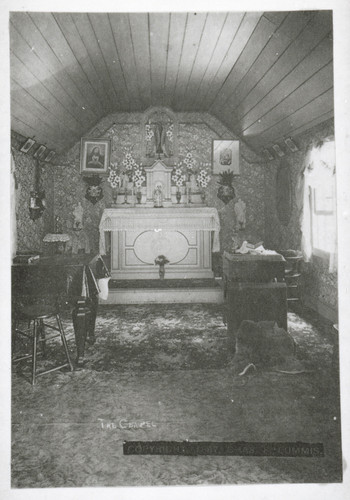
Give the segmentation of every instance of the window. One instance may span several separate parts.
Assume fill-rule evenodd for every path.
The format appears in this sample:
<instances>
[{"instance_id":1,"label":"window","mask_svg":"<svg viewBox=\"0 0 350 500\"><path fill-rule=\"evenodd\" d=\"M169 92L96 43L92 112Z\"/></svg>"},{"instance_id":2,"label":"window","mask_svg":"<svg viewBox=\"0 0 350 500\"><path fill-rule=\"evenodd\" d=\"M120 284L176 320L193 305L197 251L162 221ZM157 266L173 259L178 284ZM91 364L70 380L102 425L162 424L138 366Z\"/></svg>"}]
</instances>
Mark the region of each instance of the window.
<instances>
[{"instance_id":1,"label":"window","mask_svg":"<svg viewBox=\"0 0 350 500\"><path fill-rule=\"evenodd\" d=\"M309 187L309 198L311 217L311 243L313 254L322 255L322 252L329 254L334 251L334 243L337 236L336 231L335 186L330 178L329 182L315 187Z\"/></svg>"},{"instance_id":2,"label":"window","mask_svg":"<svg viewBox=\"0 0 350 500\"><path fill-rule=\"evenodd\" d=\"M308 261L314 255L329 259L329 270L333 272L336 268L337 236L336 204L335 148L334 138L328 138L323 142L312 148L308 155L300 186L300 201L302 201L302 219L301 223L302 235L302 249L305 260Z\"/></svg>"}]
</instances>

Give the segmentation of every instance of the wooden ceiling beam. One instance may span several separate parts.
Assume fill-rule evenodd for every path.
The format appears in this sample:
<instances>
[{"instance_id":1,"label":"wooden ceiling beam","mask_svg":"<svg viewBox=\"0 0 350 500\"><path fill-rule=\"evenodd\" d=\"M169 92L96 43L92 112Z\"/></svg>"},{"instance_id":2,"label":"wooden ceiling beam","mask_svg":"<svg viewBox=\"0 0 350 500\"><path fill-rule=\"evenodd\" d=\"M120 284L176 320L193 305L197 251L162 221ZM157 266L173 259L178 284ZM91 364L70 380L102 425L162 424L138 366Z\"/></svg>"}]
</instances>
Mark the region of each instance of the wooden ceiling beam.
<instances>
[{"instance_id":1,"label":"wooden ceiling beam","mask_svg":"<svg viewBox=\"0 0 350 500\"><path fill-rule=\"evenodd\" d=\"M179 65L173 97L172 106L175 110L182 110L184 93L191 74L191 70L194 63L207 17L207 13L188 13L186 28L181 52Z\"/></svg>"},{"instance_id":2,"label":"wooden ceiling beam","mask_svg":"<svg viewBox=\"0 0 350 500\"><path fill-rule=\"evenodd\" d=\"M106 77L106 81L111 90L111 97L113 94L114 110L120 110L131 111L130 103L129 90L126 81L125 76L116 47L108 14L102 13L97 14L88 14L88 18L100 52L100 66L103 70Z\"/></svg>"},{"instance_id":3,"label":"wooden ceiling beam","mask_svg":"<svg viewBox=\"0 0 350 500\"><path fill-rule=\"evenodd\" d=\"M114 43L124 75L129 95L129 101L130 109L137 110L142 109L143 105L141 89L136 66L130 27L129 19L127 14L123 13L117 15L113 14L108 14L109 22L111 27Z\"/></svg>"},{"instance_id":4,"label":"wooden ceiling beam","mask_svg":"<svg viewBox=\"0 0 350 500\"><path fill-rule=\"evenodd\" d=\"M146 13L135 14L133 13L128 15L131 33L136 70L136 77L138 80L141 93L141 99L145 108L149 107L152 101L151 96L151 78L150 57L149 34L148 17Z\"/></svg>"},{"instance_id":5,"label":"wooden ceiling beam","mask_svg":"<svg viewBox=\"0 0 350 500\"><path fill-rule=\"evenodd\" d=\"M246 13L243 18L237 31L233 33L230 43L228 44L223 58L221 64L217 70L215 75L210 84L205 95L204 94L201 100L201 105L204 110L208 110L225 82L225 81L245 47L250 37L254 31L263 13L255 13Z\"/></svg>"},{"instance_id":6,"label":"wooden ceiling beam","mask_svg":"<svg viewBox=\"0 0 350 500\"><path fill-rule=\"evenodd\" d=\"M266 45L262 50L257 58L243 77L226 102L225 110L229 109L231 116L235 114L235 111L244 100L251 90L258 84L260 80L268 71L303 29L311 17L306 15L302 12L293 12L284 17L281 25L277 27L276 31L272 35ZM235 122L235 116L233 116L233 122Z\"/></svg>"},{"instance_id":7,"label":"wooden ceiling beam","mask_svg":"<svg viewBox=\"0 0 350 500\"><path fill-rule=\"evenodd\" d=\"M296 68L323 39L327 36L332 27L332 20L328 13L323 11L316 14L297 37L280 56L276 62L269 69L241 103L237 106L231 116L231 126L233 130L239 130L245 122L245 117L256 106L290 73ZM239 123L238 128L234 125Z\"/></svg>"}]
</instances>

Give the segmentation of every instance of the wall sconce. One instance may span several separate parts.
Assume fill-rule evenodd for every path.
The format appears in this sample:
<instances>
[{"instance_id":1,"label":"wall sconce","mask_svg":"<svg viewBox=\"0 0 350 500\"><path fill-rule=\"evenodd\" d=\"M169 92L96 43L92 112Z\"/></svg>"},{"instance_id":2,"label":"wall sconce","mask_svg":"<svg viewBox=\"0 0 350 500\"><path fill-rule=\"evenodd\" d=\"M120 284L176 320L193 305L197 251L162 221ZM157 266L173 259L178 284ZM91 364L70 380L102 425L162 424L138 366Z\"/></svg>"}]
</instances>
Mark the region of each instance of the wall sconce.
<instances>
[{"instance_id":1,"label":"wall sconce","mask_svg":"<svg viewBox=\"0 0 350 500\"><path fill-rule=\"evenodd\" d=\"M299 149L295 143L292 139L293 138L288 138L284 139L284 141L287 146L290 150L291 152L295 152L299 150Z\"/></svg>"},{"instance_id":2,"label":"wall sconce","mask_svg":"<svg viewBox=\"0 0 350 500\"><path fill-rule=\"evenodd\" d=\"M36 160L35 171L34 189L30 191L29 208L29 213L31 220L35 220L41 217L46 207L45 192L42 188L41 184L40 171L40 167L39 160Z\"/></svg>"},{"instance_id":3,"label":"wall sconce","mask_svg":"<svg viewBox=\"0 0 350 500\"><path fill-rule=\"evenodd\" d=\"M285 154L282 150L278 144L273 145L272 147L278 156L281 157L285 156Z\"/></svg>"}]
</instances>

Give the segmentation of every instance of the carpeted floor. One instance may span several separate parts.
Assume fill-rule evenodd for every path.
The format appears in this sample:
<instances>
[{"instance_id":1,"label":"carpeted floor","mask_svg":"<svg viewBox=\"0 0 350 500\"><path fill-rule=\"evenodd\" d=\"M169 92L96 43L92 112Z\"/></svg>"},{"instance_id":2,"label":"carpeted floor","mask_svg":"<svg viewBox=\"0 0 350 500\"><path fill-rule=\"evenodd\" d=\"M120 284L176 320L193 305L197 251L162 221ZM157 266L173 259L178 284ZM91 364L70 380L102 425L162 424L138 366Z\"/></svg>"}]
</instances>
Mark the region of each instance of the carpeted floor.
<instances>
[{"instance_id":1,"label":"carpeted floor","mask_svg":"<svg viewBox=\"0 0 350 500\"><path fill-rule=\"evenodd\" d=\"M296 313L288 313L289 330L297 344L297 356L309 370L297 376L263 371L247 377L233 377L230 367L232 356L227 349L227 339L220 306L205 304L152 305L106 306L100 309L96 327L97 340L94 346L88 346L85 366L73 372L55 372L40 378L33 389L21 375L19 366L14 370L12 392L12 487L19 488L149 485L337 482L341 480L341 457L338 374L334 360L330 326L309 312L303 312L303 319ZM298 441L323 443L326 456L315 458L231 457L209 456L124 456L122 446L124 440L182 440L194 441ZM63 319L70 350L75 353L73 329L68 316ZM55 340L47 354L48 360L57 358L59 346Z\"/></svg>"}]
</instances>

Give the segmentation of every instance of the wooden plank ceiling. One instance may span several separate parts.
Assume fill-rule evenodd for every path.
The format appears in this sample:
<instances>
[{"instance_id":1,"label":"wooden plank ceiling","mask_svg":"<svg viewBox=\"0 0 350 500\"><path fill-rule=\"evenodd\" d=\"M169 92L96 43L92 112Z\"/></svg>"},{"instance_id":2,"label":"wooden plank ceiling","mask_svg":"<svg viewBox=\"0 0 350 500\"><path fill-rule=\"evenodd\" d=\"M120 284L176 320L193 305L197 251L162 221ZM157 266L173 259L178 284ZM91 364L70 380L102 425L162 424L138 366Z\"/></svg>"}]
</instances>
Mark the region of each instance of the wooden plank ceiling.
<instances>
[{"instance_id":1,"label":"wooden plank ceiling","mask_svg":"<svg viewBox=\"0 0 350 500\"><path fill-rule=\"evenodd\" d=\"M333 69L332 16L330 11L297 11L293 12L237 13L105 13L12 13L10 18L11 105L12 129L27 137L34 137L39 142L59 152L65 151L107 114L120 111L143 111L154 104L168 106L177 111L203 111L212 113L256 151L302 131L333 116Z\"/></svg>"}]
</instances>

